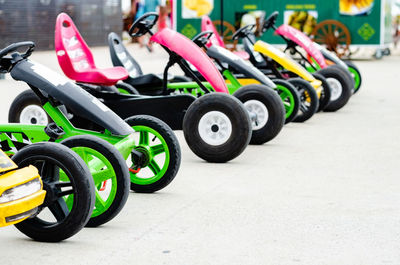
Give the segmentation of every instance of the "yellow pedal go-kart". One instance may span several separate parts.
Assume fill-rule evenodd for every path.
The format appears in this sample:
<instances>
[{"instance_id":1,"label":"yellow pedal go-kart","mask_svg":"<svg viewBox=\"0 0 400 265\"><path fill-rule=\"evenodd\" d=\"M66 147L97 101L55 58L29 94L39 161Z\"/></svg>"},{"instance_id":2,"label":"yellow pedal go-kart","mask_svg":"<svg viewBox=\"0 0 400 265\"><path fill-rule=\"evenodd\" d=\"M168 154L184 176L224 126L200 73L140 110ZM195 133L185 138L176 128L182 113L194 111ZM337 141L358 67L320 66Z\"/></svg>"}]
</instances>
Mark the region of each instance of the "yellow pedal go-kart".
<instances>
[{"instance_id":1,"label":"yellow pedal go-kart","mask_svg":"<svg viewBox=\"0 0 400 265\"><path fill-rule=\"evenodd\" d=\"M38 208L44 201L46 193L43 189L43 185L37 169L32 165L18 169L17 165L0 149L0 227L16 224L26 219L37 212Z\"/></svg>"}]
</instances>

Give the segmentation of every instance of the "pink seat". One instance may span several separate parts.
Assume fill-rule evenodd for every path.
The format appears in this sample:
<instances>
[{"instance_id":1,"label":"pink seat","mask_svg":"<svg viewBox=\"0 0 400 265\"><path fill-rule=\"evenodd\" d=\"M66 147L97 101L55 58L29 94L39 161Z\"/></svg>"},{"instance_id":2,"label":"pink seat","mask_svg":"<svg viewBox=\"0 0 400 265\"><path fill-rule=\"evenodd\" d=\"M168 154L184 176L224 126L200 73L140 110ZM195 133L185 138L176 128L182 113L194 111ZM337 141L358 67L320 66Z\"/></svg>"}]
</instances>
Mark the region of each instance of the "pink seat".
<instances>
[{"instance_id":1,"label":"pink seat","mask_svg":"<svg viewBox=\"0 0 400 265\"><path fill-rule=\"evenodd\" d=\"M72 20L67 14L62 13L57 16L55 35L55 47L58 61L65 75L69 77L69 78L78 82L110 86L115 85L118 81L126 79L128 77L128 73L124 67L115 67L103 69L100 69L95 66L93 56L88 46L80 34Z\"/></svg>"}]
</instances>

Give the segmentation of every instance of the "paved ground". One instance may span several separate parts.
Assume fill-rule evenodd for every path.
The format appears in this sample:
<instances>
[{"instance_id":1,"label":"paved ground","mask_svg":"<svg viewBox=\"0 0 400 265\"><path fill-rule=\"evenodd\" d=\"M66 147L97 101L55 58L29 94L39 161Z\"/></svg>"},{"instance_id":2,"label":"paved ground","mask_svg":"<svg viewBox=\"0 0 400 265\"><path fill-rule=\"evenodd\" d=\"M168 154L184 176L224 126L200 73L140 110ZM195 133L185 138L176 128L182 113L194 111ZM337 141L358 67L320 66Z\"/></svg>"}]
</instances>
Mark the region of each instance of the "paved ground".
<instances>
[{"instance_id":1,"label":"paved ground","mask_svg":"<svg viewBox=\"0 0 400 265\"><path fill-rule=\"evenodd\" d=\"M2 229L0 235L0 255L2 264L129 264L219 264L352 264L400 264L400 174L398 169L400 160L400 115L398 71L400 57L393 56L380 61L361 61L357 62L365 77L362 90L354 96L346 107L336 113L320 113L304 124L288 124L275 140L262 146L249 146L242 156L227 164L208 164L198 159L188 148L181 132L176 132L181 143L183 158L180 172L172 184L157 194L131 194L126 207L118 217L103 227L95 229L85 229L76 236L59 244L44 244L31 241L12 227ZM0 121L6 121L8 106L14 97L24 86L4 79L0 84L2 95L0 99ZM161 62L156 54L149 55L142 51L139 57L148 59L144 69L148 71L156 66L161 72ZM52 53L37 52L33 58L57 69L56 61ZM95 54L96 59L101 57L100 65L106 66L109 62L107 49L97 48Z\"/></svg>"}]
</instances>

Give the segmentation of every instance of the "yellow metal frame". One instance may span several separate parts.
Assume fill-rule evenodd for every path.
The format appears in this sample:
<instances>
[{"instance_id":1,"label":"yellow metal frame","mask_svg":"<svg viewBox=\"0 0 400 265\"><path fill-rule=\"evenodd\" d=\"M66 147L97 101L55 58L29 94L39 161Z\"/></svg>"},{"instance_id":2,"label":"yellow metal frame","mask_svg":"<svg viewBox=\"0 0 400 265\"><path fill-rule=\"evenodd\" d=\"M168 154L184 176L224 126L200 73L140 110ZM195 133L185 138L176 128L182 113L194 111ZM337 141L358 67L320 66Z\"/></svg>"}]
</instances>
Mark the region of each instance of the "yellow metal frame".
<instances>
[{"instance_id":1,"label":"yellow metal frame","mask_svg":"<svg viewBox=\"0 0 400 265\"><path fill-rule=\"evenodd\" d=\"M13 222L6 222L6 217L14 216L20 214L27 212L43 204L46 193L45 191L41 189L33 194L27 196L23 198L13 201L5 203L0 203L0 227L11 225L20 222L24 220L29 217L24 218ZM41 180L37 169L33 166L29 166L24 168L11 171L0 175L0 196L5 191L18 186L24 184L37 178L39 178L40 181L43 188L43 185Z\"/></svg>"}]
</instances>

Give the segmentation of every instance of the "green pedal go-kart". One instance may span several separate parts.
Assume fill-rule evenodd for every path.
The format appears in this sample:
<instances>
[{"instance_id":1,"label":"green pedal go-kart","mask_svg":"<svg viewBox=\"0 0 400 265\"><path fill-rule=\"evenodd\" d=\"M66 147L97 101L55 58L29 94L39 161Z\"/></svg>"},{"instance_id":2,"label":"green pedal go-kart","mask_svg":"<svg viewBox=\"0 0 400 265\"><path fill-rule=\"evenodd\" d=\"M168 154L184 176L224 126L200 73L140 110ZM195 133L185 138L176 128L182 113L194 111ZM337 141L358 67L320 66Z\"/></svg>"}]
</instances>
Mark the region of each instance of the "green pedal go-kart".
<instances>
[{"instance_id":1,"label":"green pedal go-kart","mask_svg":"<svg viewBox=\"0 0 400 265\"><path fill-rule=\"evenodd\" d=\"M35 240L46 242L57 242L69 238L78 232L87 224L93 211L95 200L94 184L88 168L81 157L63 144L45 142L32 144L24 147L12 157L13 161L4 153L0 149L0 226L15 225L18 230ZM2 129L8 125L1 125ZM2 146L7 144L1 141Z\"/></svg>"},{"instance_id":2,"label":"green pedal go-kart","mask_svg":"<svg viewBox=\"0 0 400 265\"><path fill-rule=\"evenodd\" d=\"M35 44L31 42L24 42L11 45L0 51L0 66L2 72L9 72L14 79L26 82L30 87L32 91L26 91L16 98L10 107L9 122L24 122L28 124L11 124L4 126L0 126L0 137L1 147L6 153L11 155L23 146L40 141L51 141L60 142L69 147L79 154L88 165L94 180L95 186L96 201L92 216L87 225L96 226L106 223L116 216L124 206L129 193L129 187L136 192L154 192L167 186L175 177L179 169L181 156L179 144L171 129L164 123L156 118L142 115L128 118L125 122L97 99L64 77L39 64L26 59L32 52ZM79 129L79 124L84 125L91 124L91 128ZM21 53L16 51L24 48L27 50ZM39 105L30 103L36 102L40 99ZM66 106L71 113L65 113ZM23 117L22 121L16 117ZM48 125L45 121L52 121Z\"/></svg>"}]
</instances>

